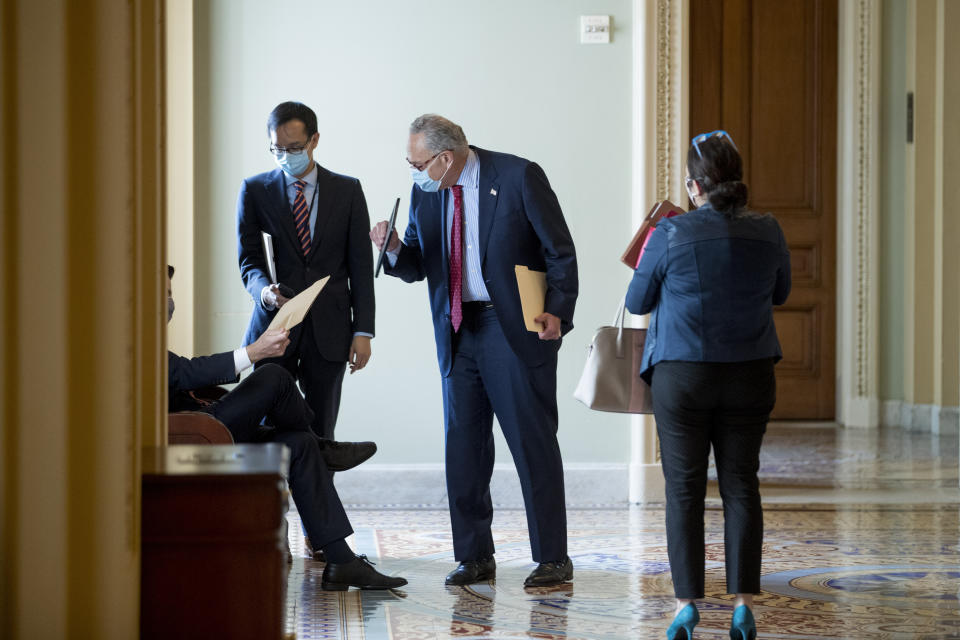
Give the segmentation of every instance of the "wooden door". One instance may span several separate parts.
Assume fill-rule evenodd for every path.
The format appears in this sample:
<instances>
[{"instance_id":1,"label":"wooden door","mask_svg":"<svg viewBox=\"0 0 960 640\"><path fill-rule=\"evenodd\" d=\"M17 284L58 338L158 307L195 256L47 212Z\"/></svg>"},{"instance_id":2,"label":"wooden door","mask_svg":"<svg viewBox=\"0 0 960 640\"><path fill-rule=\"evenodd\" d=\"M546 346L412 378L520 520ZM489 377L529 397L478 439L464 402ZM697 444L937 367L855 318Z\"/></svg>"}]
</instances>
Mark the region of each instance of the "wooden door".
<instances>
[{"instance_id":1,"label":"wooden door","mask_svg":"<svg viewBox=\"0 0 960 640\"><path fill-rule=\"evenodd\" d=\"M781 419L834 419L835 411L836 219L837 0L690 0L690 135L717 129L728 130L742 154L751 210L773 213L781 224L791 251L792 292L786 304L775 311L775 322L785 357L777 367L778 396L774 417Z\"/></svg>"}]
</instances>

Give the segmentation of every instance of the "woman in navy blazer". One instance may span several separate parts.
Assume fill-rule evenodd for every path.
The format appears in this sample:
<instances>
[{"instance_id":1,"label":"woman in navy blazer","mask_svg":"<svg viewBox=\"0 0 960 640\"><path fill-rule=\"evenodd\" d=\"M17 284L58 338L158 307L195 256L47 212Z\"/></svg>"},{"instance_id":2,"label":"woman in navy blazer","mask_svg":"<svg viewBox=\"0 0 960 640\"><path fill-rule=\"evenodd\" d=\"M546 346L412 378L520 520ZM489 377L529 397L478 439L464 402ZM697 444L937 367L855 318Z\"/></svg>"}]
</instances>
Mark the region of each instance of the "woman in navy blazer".
<instances>
[{"instance_id":1,"label":"woman in navy blazer","mask_svg":"<svg viewBox=\"0 0 960 640\"><path fill-rule=\"evenodd\" d=\"M746 212L747 188L742 181L742 160L730 136L721 130L695 137L688 152L686 186L696 210L660 222L653 232L627 292L626 307L634 314L652 313L639 374L651 384L666 487L666 517L668 552L678 609L667 638L690 638L699 617L694 601L704 597L704 509L709 451L713 446L724 513L727 591L736 594L730 638L750 640L757 634L751 610L753 593L759 593L763 520L757 475L761 442L775 399L774 365L782 356L773 319L773 306L783 304L790 291L790 255L781 229L774 216Z\"/></svg>"}]
</instances>

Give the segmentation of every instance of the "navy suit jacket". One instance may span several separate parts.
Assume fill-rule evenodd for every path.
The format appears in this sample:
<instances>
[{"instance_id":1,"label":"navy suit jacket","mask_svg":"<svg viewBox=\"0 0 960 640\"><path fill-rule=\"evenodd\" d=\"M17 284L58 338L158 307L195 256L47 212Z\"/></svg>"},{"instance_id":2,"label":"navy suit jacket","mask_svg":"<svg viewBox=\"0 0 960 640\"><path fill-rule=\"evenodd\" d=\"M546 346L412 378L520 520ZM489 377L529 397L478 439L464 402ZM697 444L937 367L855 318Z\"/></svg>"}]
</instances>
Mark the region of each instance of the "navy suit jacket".
<instances>
[{"instance_id":1,"label":"navy suit jacket","mask_svg":"<svg viewBox=\"0 0 960 640\"><path fill-rule=\"evenodd\" d=\"M578 274L574 245L558 201L542 169L536 164L520 157L472 147L479 159L479 248L483 278L508 344L527 366L537 367L560 348L560 340L544 341L525 328L515 273L516 264L546 272L547 287L545 311L559 317L563 335L571 330L578 289ZM385 271L407 282L427 280L440 369L443 376L448 376L452 365L452 329L449 310L449 276L446 226L448 189L427 193L414 184L411 195L409 221L396 263Z\"/></svg>"},{"instance_id":2,"label":"navy suit jacket","mask_svg":"<svg viewBox=\"0 0 960 640\"><path fill-rule=\"evenodd\" d=\"M637 315L652 312L639 373L650 382L651 368L658 362L666 360L700 362L739 362L771 357L780 360L782 354L773 319L773 306L784 304L791 289L790 255L780 226L774 216L746 213L732 219L706 205L688 213L660 221L653 232L627 291L626 308Z\"/></svg>"},{"instance_id":3,"label":"navy suit jacket","mask_svg":"<svg viewBox=\"0 0 960 640\"><path fill-rule=\"evenodd\" d=\"M236 382L239 378L235 372L235 365L232 351L206 356L186 358L168 351L168 410L172 412L197 409L199 405L186 393L205 387Z\"/></svg>"},{"instance_id":4,"label":"navy suit jacket","mask_svg":"<svg viewBox=\"0 0 960 640\"><path fill-rule=\"evenodd\" d=\"M265 261L261 231L272 235L278 280L298 293L329 274L330 279L318 296L305 322L312 322L317 349L324 358L331 361L346 361L354 332L374 333L375 307L372 252L369 240L369 215L360 182L354 178L336 174L316 164L318 171L317 194L317 218L309 257L305 258L299 244L282 172L279 168L247 179L242 183L237 204L237 226L239 265L244 285L254 301L254 307L242 345L251 344L265 331L276 312L267 310L261 303L261 290L270 283Z\"/></svg>"}]
</instances>

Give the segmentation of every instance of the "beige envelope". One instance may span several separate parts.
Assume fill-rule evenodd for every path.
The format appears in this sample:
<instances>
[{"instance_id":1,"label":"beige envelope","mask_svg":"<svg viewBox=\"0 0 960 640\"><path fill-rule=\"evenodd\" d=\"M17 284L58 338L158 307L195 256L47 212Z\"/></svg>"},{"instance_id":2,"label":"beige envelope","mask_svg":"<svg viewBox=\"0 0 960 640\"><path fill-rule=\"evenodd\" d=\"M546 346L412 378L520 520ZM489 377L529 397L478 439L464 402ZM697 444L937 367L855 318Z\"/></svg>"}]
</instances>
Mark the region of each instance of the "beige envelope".
<instances>
[{"instance_id":1,"label":"beige envelope","mask_svg":"<svg viewBox=\"0 0 960 640\"><path fill-rule=\"evenodd\" d=\"M533 319L544 313L545 297L547 289L546 278L546 272L534 271L523 265L515 265L515 270L526 329L538 333L545 329L544 325Z\"/></svg>"},{"instance_id":2,"label":"beige envelope","mask_svg":"<svg viewBox=\"0 0 960 640\"><path fill-rule=\"evenodd\" d=\"M270 324L267 330L280 329L289 330L301 323L318 295L330 278L328 276L319 280L290 300L280 308Z\"/></svg>"}]
</instances>

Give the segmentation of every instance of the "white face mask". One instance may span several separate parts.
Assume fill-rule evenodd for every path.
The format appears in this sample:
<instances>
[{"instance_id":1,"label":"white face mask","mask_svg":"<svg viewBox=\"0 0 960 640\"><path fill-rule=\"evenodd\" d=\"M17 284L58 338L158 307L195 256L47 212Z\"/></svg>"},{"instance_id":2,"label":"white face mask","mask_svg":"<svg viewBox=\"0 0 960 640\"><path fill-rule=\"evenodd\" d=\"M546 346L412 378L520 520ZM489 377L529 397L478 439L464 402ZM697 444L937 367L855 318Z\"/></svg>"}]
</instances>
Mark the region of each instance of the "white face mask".
<instances>
[{"instance_id":1,"label":"white face mask","mask_svg":"<svg viewBox=\"0 0 960 640\"><path fill-rule=\"evenodd\" d=\"M280 168L288 175L295 180L306 171L311 161L311 155L304 150L297 154L289 153L285 153L281 156L274 156L275 161Z\"/></svg>"},{"instance_id":2,"label":"white face mask","mask_svg":"<svg viewBox=\"0 0 960 640\"><path fill-rule=\"evenodd\" d=\"M410 168L411 178L424 192L437 192L446 174L452 165L449 165L439 179L435 180L429 177L429 168L433 161L443 152L438 152L438 154L432 158L422 170L418 170L413 167Z\"/></svg>"}]
</instances>

